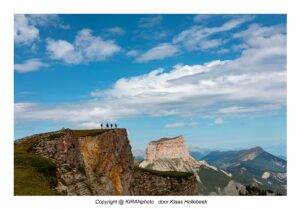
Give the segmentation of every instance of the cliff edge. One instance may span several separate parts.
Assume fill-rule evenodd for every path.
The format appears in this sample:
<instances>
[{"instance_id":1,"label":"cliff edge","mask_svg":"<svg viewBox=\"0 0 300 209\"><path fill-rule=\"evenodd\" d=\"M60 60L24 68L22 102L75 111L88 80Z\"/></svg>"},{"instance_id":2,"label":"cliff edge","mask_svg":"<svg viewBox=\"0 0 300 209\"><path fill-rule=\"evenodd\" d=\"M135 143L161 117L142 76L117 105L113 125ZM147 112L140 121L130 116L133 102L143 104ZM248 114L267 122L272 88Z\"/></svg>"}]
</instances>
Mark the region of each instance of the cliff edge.
<instances>
[{"instance_id":1,"label":"cliff edge","mask_svg":"<svg viewBox=\"0 0 300 209\"><path fill-rule=\"evenodd\" d=\"M59 131L37 134L15 141L15 162L14 166L15 172L15 185L14 189L15 195L173 195L194 195L198 193L196 181L195 177L186 173L170 172L155 172L140 168L134 166L134 162L130 143L128 138L126 129L108 129L76 130L64 129Z\"/></svg>"},{"instance_id":2,"label":"cliff edge","mask_svg":"<svg viewBox=\"0 0 300 209\"><path fill-rule=\"evenodd\" d=\"M162 138L156 141L151 141L148 145L146 151L146 160L149 161L153 161L161 159L171 159L180 158L186 160L190 158L188 148L185 144L184 139L181 135L177 137L171 138Z\"/></svg>"},{"instance_id":3,"label":"cliff edge","mask_svg":"<svg viewBox=\"0 0 300 209\"><path fill-rule=\"evenodd\" d=\"M130 193L130 185L132 180L133 170L133 157L131 151L131 147L127 135L126 129L110 129L80 130L71 130L67 129L59 131L35 135L21 139L15 143L15 172L20 166L20 158L32 157L49 161L54 164L55 175L51 176L52 181L55 179L53 183L54 190L60 194L73 195L124 195ZM23 190L15 186L15 194ZM30 159L26 159L30 164L35 163ZM36 171L42 165L38 165Z\"/></svg>"}]
</instances>

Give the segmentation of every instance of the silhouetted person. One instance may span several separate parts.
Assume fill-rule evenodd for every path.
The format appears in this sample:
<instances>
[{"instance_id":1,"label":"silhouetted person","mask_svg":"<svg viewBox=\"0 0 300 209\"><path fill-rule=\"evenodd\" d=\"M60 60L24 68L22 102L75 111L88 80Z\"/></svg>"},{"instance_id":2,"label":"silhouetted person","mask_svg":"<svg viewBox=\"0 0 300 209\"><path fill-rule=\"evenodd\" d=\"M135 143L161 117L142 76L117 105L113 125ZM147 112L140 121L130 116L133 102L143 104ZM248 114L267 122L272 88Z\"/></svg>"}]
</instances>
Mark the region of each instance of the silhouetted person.
<instances>
[{"instance_id":1,"label":"silhouetted person","mask_svg":"<svg viewBox=\"0 0 300 209\"><path fill-rule=\"evenodd\" d=\"M100 127L101 125L101 130L103 128L103 124L101 123Z\"/></svg>"},{"instance_id":2,"label":"silhouetted person","mask_svg":"<svg viewBox=\"0 0 300 209\"><path fill-rule=\"evenodd\" d=\"M113 124L110 124L110 127L113 128Z\"/></svg>"},{"instance_id":3,"label":"silhouetted person","mask_svg":"<svg viewBox=\"0 0 300 209\"><path fill-rule=\"evenodd\" d=\"M117 128L117 124L116 123L114 124L115 128Z\"/></svg>"},{"instance_id":4,"label":"silhouetted person","mask_svg":"<svg viewBox=\"0 0 300 209\"><path fill-rule=\"evenodd\" d=\"M107 128L109 128L109 124L107 122L106 127Z\"/></svg>"}]
</instances>

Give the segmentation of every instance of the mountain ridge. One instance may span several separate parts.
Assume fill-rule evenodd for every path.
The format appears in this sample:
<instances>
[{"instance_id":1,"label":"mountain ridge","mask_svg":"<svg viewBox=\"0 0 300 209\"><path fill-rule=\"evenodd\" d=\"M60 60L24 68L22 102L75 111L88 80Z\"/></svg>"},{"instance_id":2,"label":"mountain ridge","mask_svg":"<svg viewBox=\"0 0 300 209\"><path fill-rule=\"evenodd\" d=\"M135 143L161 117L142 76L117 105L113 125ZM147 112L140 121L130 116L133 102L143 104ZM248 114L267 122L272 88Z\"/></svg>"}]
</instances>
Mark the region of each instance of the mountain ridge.
<instances>
[{"instance_id":1,"label":"mountain ridge","mask_svg":"<svg viewBox=\"0 0 300 209\"><path fill-rule=\"evenodd\" d=\"M223 151L225 152L218 151L209 153L209 154L201 159L204 160L213 165L223 169L228 172L232 173L234 179L244 184L249 185L256 186L263 189L270 189L280 193L285 194L286 192L286 161L265 151L265 150L260 147L254 147L254 148L237 151Z\"/></svg>"}]
</instances>

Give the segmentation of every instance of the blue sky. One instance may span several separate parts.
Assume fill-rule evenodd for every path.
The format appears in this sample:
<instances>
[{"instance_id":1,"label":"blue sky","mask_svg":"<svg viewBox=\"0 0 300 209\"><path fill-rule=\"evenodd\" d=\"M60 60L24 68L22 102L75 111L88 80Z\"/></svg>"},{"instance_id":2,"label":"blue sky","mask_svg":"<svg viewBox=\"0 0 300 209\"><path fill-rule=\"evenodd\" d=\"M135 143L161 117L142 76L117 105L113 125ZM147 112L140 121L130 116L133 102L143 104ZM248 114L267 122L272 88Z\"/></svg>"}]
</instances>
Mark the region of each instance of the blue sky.
<instances>
[{"instance_id":1,"label":"blue sky","mask_svg":"<svg viewBox=\"0 0 300 209\"><path fill-rule=\"evenodd\" d=\"M76 128L97 128L100 122L113 122L127 129L133 149L144 149L149 141L167 136L184 135L189 146L213 149L233 149L244 148L258 145L278 154L285 154L286 138L286 15L281 15L15 15L15 64L14 68L15 102L15 139L32 134L59 129L63 127Z\"/></svg>"}]
</instances>

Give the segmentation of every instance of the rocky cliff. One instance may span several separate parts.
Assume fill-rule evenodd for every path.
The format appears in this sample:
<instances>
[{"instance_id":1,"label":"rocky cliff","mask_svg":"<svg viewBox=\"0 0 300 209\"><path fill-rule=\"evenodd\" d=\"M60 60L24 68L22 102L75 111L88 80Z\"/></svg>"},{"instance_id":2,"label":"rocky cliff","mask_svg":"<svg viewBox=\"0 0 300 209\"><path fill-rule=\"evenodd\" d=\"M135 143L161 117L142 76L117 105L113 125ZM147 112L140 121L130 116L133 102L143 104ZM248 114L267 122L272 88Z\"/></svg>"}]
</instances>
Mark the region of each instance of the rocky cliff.
<instances>
[{"instance_id":1,"label":"rocky cliff","mask_svg":"<svg viewBox=\"0 0 300 209\"><path fill-rule=\"evenodd\" d=\"M195 178L197 180L198 194L203 195L238 195L241 193L245 194L245 187L242 185L236 182L231 178L231 174L224 171L208 164L207 162L195 160L192 156L189 155L188 149L186 145L182 136L171 138L163 138L156 141L150 142L146 150L146 159L139 164L139 167L145 169L153 171L163 172L184 172L192 174Z\"/></svg>"},{"instance_id":2,"label":"rocky cliff","mask_svg":"<svg viewBox=\"0 0 300 209\"><path fill-rule=\"evenodd\" d=\"M73 195L116 195L129 194L130 185L132 178L133 158L127 134L125 129L113 129L111 130L103 130L100 132L91 132L86 134L80 131L65 131L59 137L52 139L41 140L33 147L33 151L37 154L54 160L57 166L57 176L58 182L56 190L63 194Z\"/></svg>"},{"instance_id":3,"label":"rocky cliff","mask_svg":"<svg viewBox=\"0 0 300 209\"><path fill-rule=\"evenodd\" d=\"M182 172L176 172L172 171L166 172L161 172L156 170L144 169L135 167L134 175L132 185L132 193L135 195L194 195L199 195L199 190L197 181L195 177L192 173Z\"/></svg>"},{"instance_id":4,"label":"rocky cliff","mask_svg":"<svg viewBox=\"0 0 300 209\"><path fill-rule=\"evenodd\" d=\"M153 161L161 159L171 159L180 158L186 160L189 158L189 153L188 148L185 144L184 142L184 138L181 136L177 136L179 137L169 138L162 138L156 141L153 141L149 143L147 148L146 151L146 160L149 161Z\"/></svg>"},{"instance_id":5,"label":"rocky cliff","mask_svg":"<svg viewBox=\"0 0 300 209\"><path fill-rule=\"evenodd\" d=\"M171 172L164 172L154 173L144 169L134 168L134 162L130 144L125 129L106 129L84 130L75 130L65 129L59 131L39 134L24 138L15 142L15 195L53 195L57 194L72 195L158 195L162 194L167 195L189 195L196 194L197 186L195 177L193 176Z\"/></svg>"},{"instance_id":6,"label":"rocky cliff","mask_svg":"<svg viewBox=\"0 0 300 209\"><path fill-rule=\"evenodd\" d=\"M188 148L185 143L184 138L181 136L171 138L163 138L156 141L153 141L148 144L146 151L146 159L139 164L139 167L153 170L164 171L170 171L189 172L193 172L195 168L199 167L202 163L196 160L189 155Z\"/></svg>"}]
</instances>

